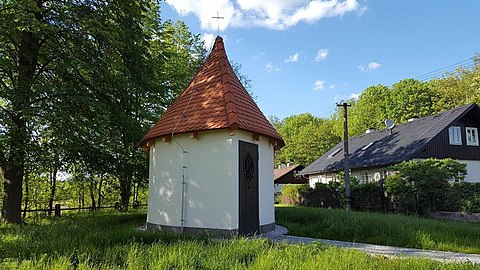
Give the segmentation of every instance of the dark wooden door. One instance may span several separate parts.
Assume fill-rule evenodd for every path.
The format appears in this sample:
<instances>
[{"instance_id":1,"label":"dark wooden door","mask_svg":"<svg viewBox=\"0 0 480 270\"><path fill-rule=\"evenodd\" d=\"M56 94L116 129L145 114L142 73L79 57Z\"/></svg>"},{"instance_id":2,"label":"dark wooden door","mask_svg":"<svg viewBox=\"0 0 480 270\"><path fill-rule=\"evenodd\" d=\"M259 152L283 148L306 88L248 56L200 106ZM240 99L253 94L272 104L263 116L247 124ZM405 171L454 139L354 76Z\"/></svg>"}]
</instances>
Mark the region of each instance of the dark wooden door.
<instances>
[{"instance_id":1,"label":"dark wooden door","mask_svg":"<svg viewBox=\"0 0 480 270\"><path fill-rule=\"evenodd\" d=\"M259 227L259 195L258 188L259 190L258 175L258 145L246 142L239 141L239 233L244 234L252 234L258 231Z\"/></svg>"}]
</instances>

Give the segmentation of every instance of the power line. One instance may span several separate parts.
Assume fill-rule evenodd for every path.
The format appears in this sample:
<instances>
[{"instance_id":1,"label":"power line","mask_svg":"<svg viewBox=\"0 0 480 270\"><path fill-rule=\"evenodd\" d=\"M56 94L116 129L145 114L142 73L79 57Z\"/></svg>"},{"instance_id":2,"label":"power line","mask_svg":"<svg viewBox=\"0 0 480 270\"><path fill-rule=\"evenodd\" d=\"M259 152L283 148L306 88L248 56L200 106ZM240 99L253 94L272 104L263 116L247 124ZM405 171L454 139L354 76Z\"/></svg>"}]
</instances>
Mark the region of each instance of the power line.
<instances>
[{"instance_id":1,"label":"power line","mask_svg":"<svg viewBox=\"0 0 480 270\"><path fill-rule=\"evenodd\" d=\"M443 75L450 72L455 71L456 69L460 67L467 68L471 68L475 66L475 61L471 58L458 62L439 69L434 70L418 76L414 77L413 79L426 81L427 80L438 77L439 75Z\"/></svg>"}]
</instances>

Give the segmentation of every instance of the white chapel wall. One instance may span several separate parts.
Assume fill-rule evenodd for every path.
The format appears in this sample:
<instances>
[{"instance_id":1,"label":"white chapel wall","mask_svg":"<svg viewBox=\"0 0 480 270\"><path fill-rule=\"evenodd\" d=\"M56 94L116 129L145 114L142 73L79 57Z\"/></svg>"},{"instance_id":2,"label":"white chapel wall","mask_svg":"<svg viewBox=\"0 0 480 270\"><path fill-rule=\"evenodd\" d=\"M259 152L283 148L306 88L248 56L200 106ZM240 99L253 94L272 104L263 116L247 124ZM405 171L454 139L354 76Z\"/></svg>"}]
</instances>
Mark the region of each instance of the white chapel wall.
<instances>
[{"instance_id":1,"label":"white chapel wall","mask_svg":"<svg viewBox=\"0 0 480 270\"><path fill-rule=\"evenodd\" d=\"M184 227L231 229L237 229L237 204L233 198L237 197L236 187L233 183L233 175L237 174L237 161L231 155L235 155L234 138L228 134L228 130L215 130L211 131L200 132L197 139L191 139L187 134L174 136L174 138L187 152L183 158L182 150L178 144L173 141L165 143L158 139L150 149L150 175L149 198L147 222L156 224L180 227L181 212L182 166L186 165L185 174L186 190L184 220Z\"/></svg>"}]
</instances>

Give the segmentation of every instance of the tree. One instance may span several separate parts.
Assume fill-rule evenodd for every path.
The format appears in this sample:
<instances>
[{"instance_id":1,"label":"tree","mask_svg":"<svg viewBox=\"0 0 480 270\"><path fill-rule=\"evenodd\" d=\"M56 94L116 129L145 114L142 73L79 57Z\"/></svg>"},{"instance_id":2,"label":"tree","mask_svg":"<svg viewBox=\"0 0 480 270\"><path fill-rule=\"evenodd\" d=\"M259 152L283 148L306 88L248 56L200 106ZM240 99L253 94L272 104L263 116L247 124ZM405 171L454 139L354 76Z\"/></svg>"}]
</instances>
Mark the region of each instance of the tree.
<instances>
[{"instance_id":1,"label":"tree","mask_svg":"<svg viewBox=\"0 0 480 270\"><path fill-rule=\"evenodd\" d=\"M158 3L152 0L118 1L95 1L12 0L0 2L0 124L0 167L4 174L4 203L1 215L9 222L20 222L22 190L26 156L29 151L31 137L46 129L55 139L61 139L61 146L65 161L78 162L89 168L91 174L111 173L117 176L121 183L122 204L126 205L130 196L131 180L136 170L146 170L146 155L137 150L136 144L150 125L173 99L186 85L202 61L204 51L198 35L192 35L185 26L166 23L160 25Z\"/></svg>"},{"instance_id":2,"label":"tree","mask_svg":"<svg viewBox=\"0 0 480 270\"><path fill-rule=\"evenodd\" d=\"M281 121L281 124L278 131L284 140L286 145L276 153L276 164L288 162L290 161L301 164L308 164L312 162L322 155L341 140L339 137L335 135L332 128L333 122L332 120L326 120L315 117L308 113L288 117Z\"/></svg>"},{"instance_id":3,"label":"tree","mask_svg":"<svg viewBox=\"0 0 480 270\"><path fill-rule=\"evenodd\" d=\"M388 113L391 106L390 95L390 90L387 86L380 85L371 86L364 90L353 108L349 112L351 116L350 118L351 126L349 129L351 133L356 135L364 133L366 129L372 128L377 130L385 128L384 121L390 117Z\"/></svg>"},{"instance_id":4,"label":"tree","mask_svg":"<svg viewBox=\"0 0 480 270\"><path fill-rule=\"evenodd\" d=\"M405 79L393 84L390 97L392 102L388 114L392 117L394 122L399 123L404 122L413 117L422 117L431 115L433 112L433 93L426 83L411 79Z\"/></svg>"}]
</instances>

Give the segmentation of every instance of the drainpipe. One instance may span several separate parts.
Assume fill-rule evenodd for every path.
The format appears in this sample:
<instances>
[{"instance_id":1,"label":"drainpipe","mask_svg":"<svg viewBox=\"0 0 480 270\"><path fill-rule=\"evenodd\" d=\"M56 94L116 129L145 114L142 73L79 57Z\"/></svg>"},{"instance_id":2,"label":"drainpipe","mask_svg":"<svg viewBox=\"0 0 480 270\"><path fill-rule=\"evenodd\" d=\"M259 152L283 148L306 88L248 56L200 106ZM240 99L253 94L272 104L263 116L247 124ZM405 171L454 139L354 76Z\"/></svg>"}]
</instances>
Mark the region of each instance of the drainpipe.
<instances>
[{"instance_id":1,"label":"drainpipe","mask_svg":"<svg viewBox=\"0 0 480 270\"><path fill-rule=\"evenodd\" d=\"M184 214L185 194L185 184L186 186L185 179L185 172L187 167L188 166L184 165L182 167L182 187L181 206L181 231L183 234L184 228L184 223L185 221ZM187 152L184 150L183 151L183 155L184 157Z\"/></svg>"}]
</instances>

